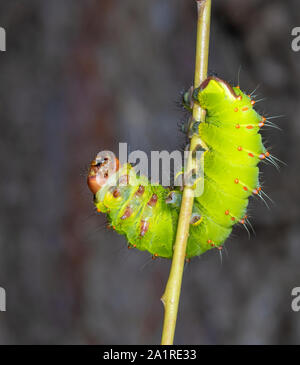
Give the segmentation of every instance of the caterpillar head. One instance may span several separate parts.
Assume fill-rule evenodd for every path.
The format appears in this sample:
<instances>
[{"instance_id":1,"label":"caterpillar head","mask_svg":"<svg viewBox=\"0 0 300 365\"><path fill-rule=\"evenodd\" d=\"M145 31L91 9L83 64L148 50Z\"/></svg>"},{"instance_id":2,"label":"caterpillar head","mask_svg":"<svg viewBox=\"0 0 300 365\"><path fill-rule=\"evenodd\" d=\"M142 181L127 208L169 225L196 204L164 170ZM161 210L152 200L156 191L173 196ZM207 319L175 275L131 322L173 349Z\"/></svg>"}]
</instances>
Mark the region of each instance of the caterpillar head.
<instances>
[{"instance_id":1,"label":"caterpillar head","mask_svg":"<svg viewBox=\"0 0 300 365\"><path fill-rule=\"evenodd\" d=\"M238 98L239 94L237 94L235 90L225 81L219 78L215 77L209 77L203 81L199 88L196 88L193 93L193 99L200 104L201 108L207 109L207 106L216 105L216 108L219 108L221 103L230 101L234 102Z\"/></svg>"},{"instance_id":2,"label":"caterpillar head","mask_svg":"<svg viewBox=\"0 0 300 365\"><path fill-rule=\"evenodd\" d=\"M95 158L91 163L88 175L87 182L89 188L94 195L105 185L110 176L119 170L119 161L114 155L114 154L108 151L102 151L104 152L99 152Z\"/></svg>"}]
</instances>

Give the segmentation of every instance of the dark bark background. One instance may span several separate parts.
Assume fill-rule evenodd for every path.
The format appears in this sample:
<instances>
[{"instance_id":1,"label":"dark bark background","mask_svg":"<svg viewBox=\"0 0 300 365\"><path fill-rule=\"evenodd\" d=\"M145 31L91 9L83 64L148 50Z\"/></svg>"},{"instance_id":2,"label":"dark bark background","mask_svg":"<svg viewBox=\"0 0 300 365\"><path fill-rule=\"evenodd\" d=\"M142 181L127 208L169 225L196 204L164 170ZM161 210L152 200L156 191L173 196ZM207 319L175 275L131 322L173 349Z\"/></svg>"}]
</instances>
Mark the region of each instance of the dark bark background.
<instances>
[{"instance_id":1,"label":"dark bark background","mask_svg":"<svg viewBox=\"0 0 300 365\"><path fill-rule=\"evenodd\" d=\"M0 190L0 284L7 292L7 312L0 312L0 344L156 344L160 342L163 316L163 308L160 300L168 275L170 262L165 260L152 261L149 254L128 249L124 238L106 229L104 216L95 214L91 195L86 186L86 173L89 162L99 150L108 149L118 153L118 142L128 142L131 150L174 150L183 146L184 138L178 131L177 124L185 115L175 106L181 90L190 86L193 80L196 25L196 9L194 0L54 0L48 1L26 0L0 0L0 25L7 31L7 52L0 52L0 161L1 167ZM222 261L217 249L191 261L185 270L181 302L175 343L180 344L295 344L300 342L300 314L291 310L291 289L300 285L300 213L299 170L300 54L291 50L291 29L300 25L299 1L213 0L210 58L210 71L235 84L240 70L240 84L243 90L251 91L259 84L258 97L267 99L257 105L258 110L267 115L285 115L276 121L283 131L268 129L263 133L274 154L287 163L279 172L271 166L263 166L263 179L266 193L277 203L268 210L262 202L253 200L250 207L250 217L256 233L249 240L246 230L237 229L227 242Z\"/></svg>"}]
</instances>

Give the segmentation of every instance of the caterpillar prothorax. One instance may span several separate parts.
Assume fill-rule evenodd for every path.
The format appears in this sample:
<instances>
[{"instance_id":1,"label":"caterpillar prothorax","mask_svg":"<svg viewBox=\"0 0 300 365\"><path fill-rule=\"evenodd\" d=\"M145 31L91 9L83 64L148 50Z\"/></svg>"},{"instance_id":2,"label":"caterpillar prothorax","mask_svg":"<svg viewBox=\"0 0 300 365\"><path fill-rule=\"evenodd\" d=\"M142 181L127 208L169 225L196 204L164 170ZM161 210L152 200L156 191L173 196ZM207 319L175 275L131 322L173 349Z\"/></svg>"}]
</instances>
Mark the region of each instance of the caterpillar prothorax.
<instances>
[{"instance_id":1,"label":"caterpillar prothorax","mask_svg":"<svg viewBox=\"0 0 300 365\"><path fill-rule=\"evenodd\" d=\"M249 195L262 195L259 179L258 163L265 158L274 161L263 145L259 130L267 121L253 109L255 101L241 91L239 87L232 87L227 82L215 77L208 77L192 94L193 102L199 103L206 112L205 122L193 123L202 142L201 146L204 150L204 188L202 196L195 197L186 254L187 259L199 255L212 248L216 247L220 249L232 230L233 225L239 223L244 225L247 218L246 213ZM98 210L107 214L110 226L118 233L126 236L130 247L148 251L155 257L172 258L182 192L178 190L166 189L159 185L150 185L145 177L137 175L129 163L119 167L118 160L103 155L92 162L87 182L94 195L94 202Z\"/></svg>"}]
</instances>

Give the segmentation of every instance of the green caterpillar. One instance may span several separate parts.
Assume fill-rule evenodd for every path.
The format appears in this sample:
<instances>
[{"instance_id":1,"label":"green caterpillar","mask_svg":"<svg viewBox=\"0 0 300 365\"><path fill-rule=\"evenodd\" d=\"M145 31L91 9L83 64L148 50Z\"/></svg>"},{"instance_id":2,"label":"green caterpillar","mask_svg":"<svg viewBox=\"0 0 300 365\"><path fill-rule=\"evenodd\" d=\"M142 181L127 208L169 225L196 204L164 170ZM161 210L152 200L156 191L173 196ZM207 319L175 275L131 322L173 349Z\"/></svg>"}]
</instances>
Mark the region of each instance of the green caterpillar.
<instances>
[{"instance_id":1,"label":"green caterpillar","mask_svg":"<svg viewBox=\"0 0 300 365\"><path fill-rule=\"evenodd\" d=\"M249 196L253 194L261 196L262 192L259 182L259 174L258 163L264 159L274 162L270 154L263 145L259 130L266 123L266 119L258 114L253 108L254 102L249 95L244 94L239 87L231 87L227 82L215 77L209 77L191 94L193 101L206 110L206 120L201 123L193 122L191 130L196 131L202 142L201 147L204 151L204 190L201 196L195 197L186 254L187 259L197 256L214 247L221 249L224 242L230 234L235 223L245 224ZM97 158L92 162L87 183L95 196L94 202L98 210L107 214L109 224L118 233L126 236L130 247L148 251L155 257L172 258L182 193L179 189L171 190L158 185L150 185L145 177L136 175L130 163L119 167L118 161L103 156ZM188 97L184 95L184 101L188 105Z\"/></svg>"}]
</instances>

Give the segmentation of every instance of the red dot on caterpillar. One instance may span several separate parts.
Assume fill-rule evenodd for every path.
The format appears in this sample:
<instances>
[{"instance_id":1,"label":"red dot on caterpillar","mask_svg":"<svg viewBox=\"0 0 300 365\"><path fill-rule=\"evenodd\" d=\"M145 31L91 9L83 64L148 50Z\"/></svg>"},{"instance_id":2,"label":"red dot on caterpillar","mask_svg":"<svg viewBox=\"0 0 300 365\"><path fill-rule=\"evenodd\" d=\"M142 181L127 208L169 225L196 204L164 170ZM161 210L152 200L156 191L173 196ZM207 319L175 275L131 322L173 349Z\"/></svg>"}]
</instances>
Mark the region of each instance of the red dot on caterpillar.
<instances>
[{"instance_id":1,"label":"red dot on caterpillar","mask_svg":"<svg viewBox=\"0 0 300 365\"><path fill-rule=\"evenodd\" d=\"M253 189L253 194L257 195L258 193L258 189Z\"/></svg>"},{"instance_id":2,"label":"red dot on caterpillar","mask_svg":"<svg viewBox=\"0 0 300 365\"><path fill-rule=\"evenodd\" d=\"M119 189L115 189L113 192L113 197L116 198L120 196L120 192Z\"/></svg>"},{"instance_id":3,"label":"red dot on caterpillar","mask_svg":"<svg viewBox=\"0 0 300 365\"><path fill-rule=\"evenodd\" d=\"M235 221L235 217L231 217L231 220L234 221Z\"/></svg>"},{"instance_id":4,"label":"red dot on caterpillar","mask_svg":"<svg viewBox=\"0 0 300 365\"><path fill-rule=\"evenodd\" d=\"M145 189L143 185L140 185L138 188L138 189L135 194L138 196L142 196L144 193Z\"/></svg>"},{"instance_id":5,"label":"red dot on caterpillar","mask_svg":"<svg viewBox=\"0 0 300 365\"><path fill-rule=\"evenodd\" d=\"M262 160L266 158L265 153L264 155L263 153L259 155L259 158Z\"/></svg>"},{"instance_id":6,"label":"red dot on caterpillar","mask_svg":"<svg viewBox=\"0 0 300 365\"><path fill-rule=\"evenodd\" d=\"M101 213L101 212L100 208L97 208L97 212Z\"/></svg>"},{"instance_id":7,"label":"red dot on caterpillar","mask_svg":"<svg viewBox=\"0 0 300 365\"><path fill-rule=\"evenodd\" d=\"M225 213L225 215L229 215L229 210L226 210Z\"/></svg>"},{"instance_id":8,"label":"red dot on caterpillar","mask_svg":"<svg viewBox=\"0 0 300 365\"><path fill-rule=\"evenodd\" d=\"M243 220L242 218L239 222L239 223L244 224L245 222L244 218Z\"/></svg>"},{"instance_id":9,"label":"red dot on caterpillar","mask_svg":"<svg viewBox=\"0 0 300 365\"><path fill-rule=\"evenodd\" d=\"M253 126L251 125L247 125L246 128L249 129L253 129Z\"/></svg>"},{"instance_id":10,"label":"red dot on caterpillar","mask_svg":"<svg viewBox=\"0 0 300 365\"><path fill-rule=\"evenodd\" d=\"M237 100L242 100L242 96L240 94L237 98Z\"/></svg>"},{"instance_id":11,"label":"red dot on caterpillar","mask_svg":"<svg viewBox=\"0 0 300 365\"><path fill-rule=\"evenodd\" d=\"M234 108L234 112L238 112L238 108L236 108L238 107Z\"/></svg>"},{"instance_id":12,"label":"red dot on caterpillar","mask_svg":"<svg viewBox=\"0 0 300 365\"><path fill-rule=\"evenodd\" d=\"M240 127L240 125L238 124L236 124L235 128L239 129Z\"/></svg>"},{"instance_id":13,"label":"red dot on caterpillar","mask_svg":"<svg viewBox=\"0 0 300 365\"><path fill-rule=\"evenodd\" d=\"M239 179L237 178L234 180L235 184L238 184L239 183Z\"/></svg>"},{"instance_id":14,"label":"red dot on caterpillar","mask_svg":"<svg viewBox=\"0 0 300 365\"><path fill-rule=\"evenodd\" d=\"M154 255L152 257L153 261L154 260L158 258L158 254L156 253L154 253Z\"/></svg>"},{"instance_id":15,"label":"red dot on caterpillar","mask_svg":"<svg viewBox=\"0 0 300 365\"><path fill-rule=\"evenodd\" d=\"M245 186L242 188L246 191L248 191L248 188Z\"/></svg>"},{"instance_id":16,"label":"red dot on caterpillar","mask_svg":"<svg viewBox=\"0 0 300 365\"><path fill-rule=\"evenodd\" d=\"M269 152L265 152L265 156L268 157L270 156L270 153Z\"/></svg>"},{"instance_id":17,"label":"red dot on caterpillar","mask_svg":"<svg viewBox=\"0 0 300 365\"><path fill-rule=\"evenodd\" d=\"M258 125L260 128L264 126L264 124L265 124L262 120Z\"/></svg>"},{"instance_id":18,"label":"red dot on caterpillar","mask_svg":"<svg viewBox=\"0 0 300 365\"><path fill-rule=\"evenodd\" d=\"M208 244L211 244L212 242L211 238L210 240L209 238L207 241Z\"/></svg>"},{"instance_id":19,"label":"red dot on caterpillar","mask_svg":"<svg viewBox=\"0 0 300 365\"><path fill-rule=\"evenodd\" d=\"M153 194L151 198L150 199L147 204L152 207L154 207L156 205L158 198L156 194Z\"/></svg>"},{"instance_id":20,"label":"red dot on caterpillar","mask_svg":"<svg viewBox=\"0 0 300 365\"><path fill-rule=\"evenodd\" d=\"M254 157L253 153L248 153L249 157Z\"/></svg>"},{"instance_id":21,"label":"red dot on caterpillar","mask_svg":"<svg viewBox=\"0 0 300 365\"><path fill-rule=\"evenodd\" d=\"M250 108L247 107L244 107L243 106L242 111L246 111Z\"/></svg>"},{"instance_id":22,"label":"red dot on caterpillar","mask_svg":"<svg viewBox=\"0 0 300 365\"><path fill-rule=\"evenodd\" d=\"M251 100L251 105L254 105L256 103L255 100Z\"/></svg>"},{"instance_id":23,"label":"red dot on caterpillar","mask_svg":"<svg viewBox=\"0 0 300 365\"><path fill-rule=\"evenodd\" d=\"M121 218L121 220L124 220L130 217L132 213L133 212L131 207L129 206L127 206L123 215Z\"/></svg>"},{"instance_id":24,"label":"red dot on caterpillar","mask_svg":"<svg viewBox=\"0 0 300 365\"><path fill-rule=\"evenodd\" d=\"M242 151L242 147L240 146L237 147L238 151Z\"/></svg>"}]
</instances>

